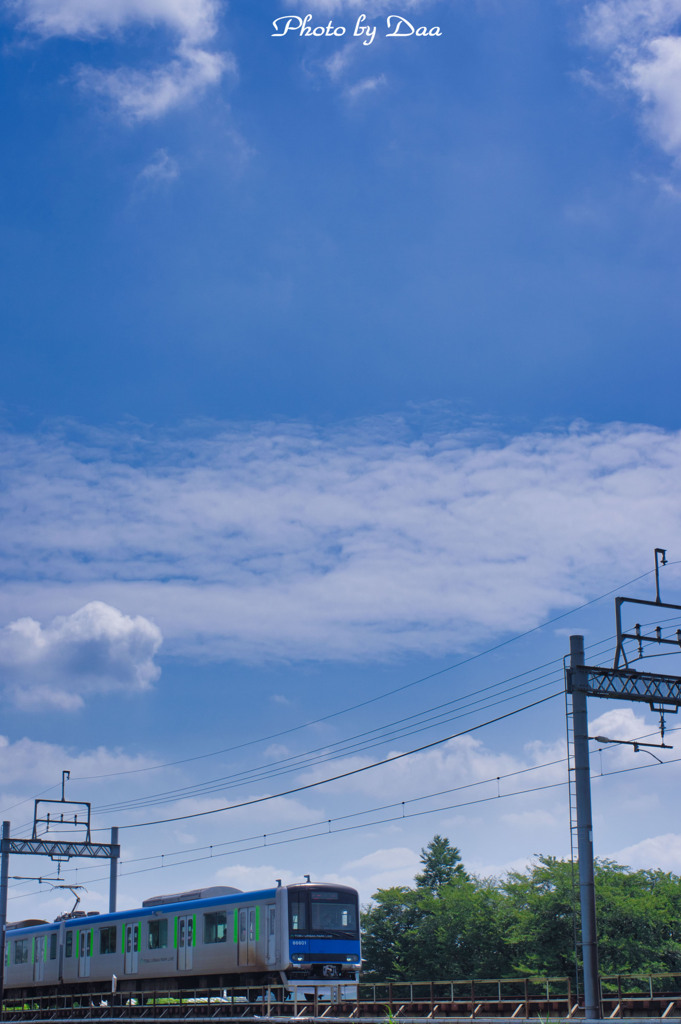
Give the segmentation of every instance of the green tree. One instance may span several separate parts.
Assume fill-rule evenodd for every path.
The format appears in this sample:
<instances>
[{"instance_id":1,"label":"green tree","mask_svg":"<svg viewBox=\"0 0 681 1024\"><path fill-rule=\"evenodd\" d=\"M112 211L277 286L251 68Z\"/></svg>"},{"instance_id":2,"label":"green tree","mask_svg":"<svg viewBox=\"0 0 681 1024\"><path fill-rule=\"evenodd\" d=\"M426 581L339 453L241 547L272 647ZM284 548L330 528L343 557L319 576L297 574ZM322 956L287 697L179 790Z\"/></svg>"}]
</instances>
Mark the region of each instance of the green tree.
<instances>
[{"instance_id":1,"label":"green tree","mask_svg":"<svg viewBox=\"0 0 681 1024\"><path fill-rule=\"evenodd\" d=\"M458 848L452 847L448 839L437 834L421 852L420 860L423 866L423 871L415 876L416 887L420 890L427 890L435 894L444 886L455 880L465 880L467 877Z\"/></svg>"},{"instance_id":2,"label":"green tree","mask_svg":"<svg viewBox=\"0 0 681 1024\"><path fill-rule=\"evenodd\" d=\"M526 872L511 872L499 886L503 899L499 909L500 925L505 935L507 960L513 972L522 975L571 975L574 971L574 899L572 863L551 857L541 856Z\"/></svg>"},{"instance_id":3,"label":"green tree","mask_svg":"<svg viewBox=\"0 0 681 1024\"><path fill-rule=\"evenodd\" d=\"M494 882L470 877L456 877L442 887L434 894L424 890L420 897L421 916L416 929L417 942L413 952L414 978L442 979L499 976L508 971L507 953L501 926L499 909L502 897Z\"/></svg>"},{"instance_id":4,"label":"green tree","mask_svg":"<svg viewBox=\"0 0 681 1024\"><path fill-rule=\"evenodd\" d=\"M599 861L595 867L595 878L600 964L601 973L623 973L639 971L681 971L681 881L678 876L660 871L641 870L632 871L611 861Z\"/></svg>"},{"instance_id":5,"label":"green tree","mask_svg":"<svg viewBox=\"0 0 681 1024\"><path fill-rule=\"evenodd\" d=\"M382 980L437 979L518 975L573 975L575 967L575 911L579 914L578 885L570 862L543 855L524 872L512 872L502 881L476 879L465 872L458 850L442 837L436 835L420 855L423 871L416 876L416 888L397 887L376 892L374 905L364 912L364 952L371 975ZM681 878L661 871L635 871L608 860L595 862L597 917L601 972L606 974L681 971Z\"/></svg>"},{"instance_id":6,"label":"green tree","mask_svg":"<svg viewBox=\"0 0 681 1024\"><path fill-rule=\"evenodd\" d=\"M413 962L417 939L417 925L421 916L417 894L406 886L378 890L372 898L376 904L365 909L362 915L363 941L363 957L366 963L366 976L384 980L395 980L408 978L414 967Z\"/></svg>"},{"instance_id":7,"label":"green tree","mask_svg":"<svg viewBox=\"0 0 681 1024\"><path fill-rule=\"evenodd\" d=\"M445 838L438 835L421 851L422 872L415 876L416 888L398 887L378 891L373 898L376 903L363 913L364 941L363 949L368 975L385 980L432 978L450 978L486 974L505 962L505 946L498 926L499 916L497 908L501 896L494 883L469 877L464 868L459 851Z\"/></svg>"}]
</instances>

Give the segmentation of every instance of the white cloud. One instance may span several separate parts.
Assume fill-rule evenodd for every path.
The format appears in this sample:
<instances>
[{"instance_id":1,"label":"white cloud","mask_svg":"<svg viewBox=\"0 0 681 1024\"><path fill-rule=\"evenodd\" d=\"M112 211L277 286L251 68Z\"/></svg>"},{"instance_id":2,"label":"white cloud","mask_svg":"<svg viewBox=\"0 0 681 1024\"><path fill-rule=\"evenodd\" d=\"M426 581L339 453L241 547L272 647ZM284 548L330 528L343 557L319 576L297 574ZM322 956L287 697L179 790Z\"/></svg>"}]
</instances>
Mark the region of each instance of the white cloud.
<instances>
[{"instance_id":1,"label":"white cloud","mask_svg":"<svg viewBox=\"0 0 681 1024\"><path fill-rule=\"evenodd\" d=\"M653 38L662 32L670 31L681 18L681 0L600 0L585 7L585 21L587 38L592 44L611 49L624 44L638 45L644 40Z\"/></svg>"},{"instance_id":2,"label":"white cloud","mask_svg":"<svg viewBox=\"0 0 681 1024\"><path fill-rule=\"evenodd\" d=\"M486 863L475 866L474 873L483 878L503 878L511 872L517 872L524 873L531 867L534 861L534 857L519 857L511 860L500 863Z\"/></svg>"},{"instance_id":3,"label":"white cloud","mask_svg":"<svg viewBox=\"0 0 681 1024\"><path fill-rule=\"evenodd\" d=\"M343 866L356 880L353 884L361 884L364 892L374 893L380 888L405 885L409 886L413 885L414 876L422 869L419 853L408 847L395 847L391 848L380 848L358 859L350 861Z\"/></svg>"},{"instance_id":4,"label":"white cloud","mask_svg":"<svg viewBox=\"0 0 681 1024\"><path fill-rule=\"evenodd\" d=\"M681 16L681 0L602 0L587 6L585 16L585 35L587 42L609 54L614 68L616 82L635 93L640 102L644 124L655 141L670 155L681 159L681 102L679 98L681 83L681 38L678 33Z\"/></svg>"},{"instance_id":5,"label":"white cloud","mask_svg":"<svg viewBox=\"0 0 681 1024\"><path fill-rule=\"evenodd\" d=\"M332 80L336 81L344 76L353 63L360 50L358 42L351 42L335 51L328 59L324 61L324 68Z\"/></svg>"},{"instance_id":6,"label":"white cloud","mask_svg":"<svg viewBox=\"0 0 681 1024\"><path fill-rule=\"evenodd\" d=\"M101 602L92 602L70 615L57 617L44 628L35 619L27 617L16 620L0 630L0 666L5 688L18 706L26 709L52 707L64 710L72 710L83 706L84 695L112 691L137 691L147 689L160 673L153 660L162 640L161 632L154 624L140 616L132 618Z\"/></svg>"},{"instance_id":7,"label":"white cloud","mask_svg":"<svg viewBox=\"0 0 681 1024\"><path fill-rule=\"evenodd\" d=\"M681 155L681 36L667 36L650 41L648 54L633 62L629 69L630 83L648 107L648 125L654 136L667 152L677 156Z\"/></svg>"},{"instance_id":8,"label":"white cloud","mask_svg":"<svg viewBox=\"0 0 681 1024\"><path fill-rule=\"evenodd\" d=\"M217 884L228 885L246 891L252 891L262 888L268 888L274 886L278 877L282 880L282 886L303 881L302 875L296 876L290 871L283 871L274 865L269 864L256 866L240 864L233 864L219 870L215 876Z\"/></svg>"},{"instance_id":9,"label":"white cloud","mask_svg":"<svg viewBox=\"0 0 681 1024\"><path fill-rule=\"evenodd\" d=\"M90 40L112 35L118 36L126 29L139 24L168 30L180 39L170 60L155 68L122 67L106 71L82 64L75 72L81 89L100 95L110 101L125 119L136 121L158 118L173 108L198 97L210 86L217 85L226 71L234 72L236 67L233 55L211 51L207 47L217 33L219 8L215 0L108 0L105 4L97 0L15 0L13 7L19 18L21 28L42 38L71 37Z\"/></svg>"},{"instance_id":10,"label":"white cloud","mask_svg":"<svg viewBox=\"0 0 681 1024\"><path fill-rule=\"evenodd\" d=\"M194 44L208 42L217 32L218 6L216 0L107 0L106 4L98 0L14 0L13 7L21 19L21 26L45 38L61 36L79 37L102 36L121 31L130 25L143 24L170 29L189 42Z\"/></svg>"},{"instance_id":11,"label":"white cloud","mask_svg":"<svg viewBox=\"0 0 681 1024\"><path fill-rule=\"evenodd\" d=\"M138 181L143 184L154 185L175 180L179 175L179 167L177 161L169 155L165 149L159 149L155 154L152 160L143 169L138 176Z\"/></svg>"},{"instance_id":12,"label":"white cloud","mask_svg":"<svg viewBox=\"0 0 681 1024\"><path fill-rule=\"evenodd\" d=\"M611 855L611 859L635 869L659 869L681 875L681 835L673 833L669 833L647 838L635 844L618 850Z\"/></svg>"},{"instance_id":13,"label":"white cloud","mask_svg":"<svg viewBox=\"0 0 681 1024\"><path fill-rule=\"evenodd\" d=\"M349 100L354 101L367 94L372 93L386 84L387 80L384 74L363 79L344 90L344 94Z\"/></svg>"},{"instance_id":14,"label":"white cloud","mask_svg":"<svg viewBox=\"0 0 681 1024\"><path fill-rule=\"evenodd\" d=\"M7 814L11 808L7 806L22 798L26 791L44 790L46 786L52 786L53 790L43 794L49 798L61 796L58 785L62 767L71 771L72 781L66 784L70 788L74 787L78 778L87 779L104 776L116 772L131 772L146 768L153 762L142 756L130 756L119 750L112 750L102 747L77 751L60 745L24 738L11 742L6 736L0 735L0 776L2 791L2 815ZM67 798L71 798L71 794L67 792ZM25 802L32 803L32 799Z\"/></svg>"},{"instance_id":15,"label":"white cloud","mask_svg":"<svg viewBox=\"0 0 681 1024\"><path fill-rule=\"evenodd\" d=\"M366 14L368 18L372 18L394 9L394 0L297 0L296 6L303 7L308 10L330 15L343 12L361 12ZM405 0L400 5L401 9L412 10L434 5L439 0Z\"/></svg>"},{"instance_id":16,"label":"white cloud","mask_svg":"<svg viewBox=\"0 0 681 1024\"><path fill-rule=\"evenodd\" d=\"M591 720L589 730L590 736L600 735L616 740L632 740L639 736L642 722L631 705L611 708ZM632 752L620 749L619 753L625 756Z\"/></svg>"},{"instance_id":17,"label":"white cloud","mask_svg":"<svg viewBox=\"0 0 681 1024\"><path fill-rule=\"evenodd\" d=\"M150 71L141 71L130 68L120 68L110 72L104 72L91 67L81 67L76 71L80 89L97 94L109 100L123 117L132 121L142 121L160 117L171 109L196 98L209 86L218 84L226 69L235 70L234 60L224 55L186 46L180 46L177 57L164 66Z\"/></svg>"},{"instance_id":18,"label":"white cloud","mask_svg":"<svg viewBox=\"0 0 681 1024\"><path fill-rule=\"evenodd\" d=\"M530 628L556 611L569 608L638 572L647 552L678 534L681 523L681 434L644 427L615 426L504 438L462 432L410 440L399 423L384 422L341 432L319 432L299 426L216 427L193 441L115 433L86 435L80 444L55 436L3 437L0 560L5 582L0 595L0 621L29 616L45 619L96 599L152 619L160 625L171 651L216 658L387 658L407 652L448 653L500 633ZM664 577L668 588L676 570L669 566Z\"/></svg>"}]
</instances>

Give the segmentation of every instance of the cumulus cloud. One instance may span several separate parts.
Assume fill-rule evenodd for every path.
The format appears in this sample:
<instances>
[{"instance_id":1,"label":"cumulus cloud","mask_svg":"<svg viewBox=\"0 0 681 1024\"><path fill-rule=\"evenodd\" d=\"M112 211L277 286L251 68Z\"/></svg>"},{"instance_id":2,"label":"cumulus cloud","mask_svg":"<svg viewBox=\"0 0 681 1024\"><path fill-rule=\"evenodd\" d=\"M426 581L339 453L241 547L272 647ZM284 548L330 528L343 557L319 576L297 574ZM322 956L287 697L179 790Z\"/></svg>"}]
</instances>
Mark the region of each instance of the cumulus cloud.
<instances>
[{"instance_id":1,"label":"cumulus cloud","mask_svg":"<svg viewBox=\"0 0 681 1024\"><path fill-rule=\"evenodd\" d=\"M156 68L123 67L106 71L82 64L75 72L80 88L107 98L125 119L136 121L158 118L174 107L196 98L210 86L218 84L226 71L236 71L234 56L208 49L218 30L218 5L216 0L108 0L107 4L96 0L14 0L13 8L24 31L42 38L67 37L91 40L108 36L120 36L125 29L139 24L169 31L178 39L173 55L166 63Z\"/></svg>"},{"instance_id":2,"label":"cumulus cloud","mask_svg":"<svg viewBox=\"0 0 681 1024\"><path fill-rule=\"evenodd\" d=\"M55 436L25 437L13 434L3 438L0 561L5 580L0 597L0 619L50 618L62 609L100 600L158 622L171 652L250 660L301 658L388 658L408 652L451 652L502 632L529 629L557 610L570 608L639 572L645 553L678 534L681 517L681 434L644 427L613 426L508 438L465 432L412 438L401 423L390 421L327 432L286 424L240 429L219 425L192 439L159 435L89 434L80 443Z\"/></svg>"},{"instance_id":3,"label":"cumulus cloud","mask_svg":"<svg viewBox=\"0 0 681 1024\"><path fill-rule=\"evenodd\" d=\"M75 710L83 705L85 695L112 691L141 691L149 688L161 673L153 660L162 640L161 632L152 622L140 616L133 618L104 603L94 601L70 615L57 617L45 627L31 617L21 618L0 629L0 668L5 688L17 705L25 709L53 707L63 710Z\"/></svg>"},{"instance_id":4,"label":"cumulus cloud","mask_svg":"<svg viewBox=\"0 0 681 1024\"><path fill-rule=\"evenodd\" d=\"M612 62L616 82L634 93L640 101L643 120L650 134L665 151L677 159L681 159L681 39L678 31L681 20L681 0L600 0L587 6L585 14L585 36L588 43L608 54Z\"/></svg>"},{"instance_id":5,"label":"cumulus cloud","mask_svg":"<svg viewBox=\"0 0 681 1024\"><path fill-rule=\"evenodd\" d=\"M659 869L681 875L681 835L673 833L668 833L647 838L639 842L616 851L611 857L618 862L636 869Z\"/></svg>"}]
</instances>

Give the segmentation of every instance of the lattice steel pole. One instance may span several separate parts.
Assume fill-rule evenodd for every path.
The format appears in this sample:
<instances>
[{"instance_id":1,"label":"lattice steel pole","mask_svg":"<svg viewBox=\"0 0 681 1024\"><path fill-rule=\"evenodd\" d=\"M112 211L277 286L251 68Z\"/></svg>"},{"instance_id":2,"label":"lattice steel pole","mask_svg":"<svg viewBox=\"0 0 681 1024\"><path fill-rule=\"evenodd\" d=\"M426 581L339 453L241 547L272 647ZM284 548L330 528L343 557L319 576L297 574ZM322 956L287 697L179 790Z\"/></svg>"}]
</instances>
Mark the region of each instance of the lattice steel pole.
<instances>
[{"instance_id":1,"label":"lattice steel pole","mask_svg":"<svg viewBox=\"0 0 681 1024\"><path fill-rule=\"evenodd\" d=\"M582 636L571 636L570 641L571 696L573 713L575 778L582 942L585 1006L585 1018L593 1020L601 1018L599 984L595 897L589 752L588 743L587 689L588 675L584 665L584 641Z\"/></svg>"}]
</instances>

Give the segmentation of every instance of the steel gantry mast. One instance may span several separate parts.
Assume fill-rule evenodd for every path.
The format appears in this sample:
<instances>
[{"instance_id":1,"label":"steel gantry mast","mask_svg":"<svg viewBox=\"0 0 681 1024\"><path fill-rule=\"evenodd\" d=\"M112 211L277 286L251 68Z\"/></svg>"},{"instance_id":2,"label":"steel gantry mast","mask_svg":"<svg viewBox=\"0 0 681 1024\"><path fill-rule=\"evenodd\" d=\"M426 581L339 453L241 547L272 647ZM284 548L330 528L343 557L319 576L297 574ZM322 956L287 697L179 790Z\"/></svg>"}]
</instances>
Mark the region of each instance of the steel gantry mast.
<instances>
[{"instance_id":1,"label":"steel gantry mast","mask_svg":"<svg viewBox=\"0 0 681 1024\"><path fill-rule=\"evenodd\" d=\"M50 800L38 799L34 801L34 820L31 838L10 838L10 821L2 822L2 837L0 841L0 1016L2 1012L2 1001L3 997L9 872L9 858L11 854L47 856L54 862L61 863L75 857L104 858L110 860L109 912L116 911L117 880L117 869L120 852L118 841L118 827L111 828L111 843L92 842L91 833L91 804L83 801L70 801L65 799L65 783L71 774L66 770L62 774L62 800ZM39 838L52 832L74 832L78 837L75 841L71 839Z\"/></svg>"},{"instance_id":2,"label":"steel gantry mast","mask_svg":"<svg viewBox=\"0 0 681 1024\"><path fill-rule=\"evenodd\" d=\"M584 662L584 637L575 635L570 638L570 662L566 672L566 688L571 701L568 706L568 760L571 802L571 837L577 836L582 937L585 1019L594 1020L601 1018L595 897L587 697L596 697L647 703L651 709L660 713L662 730L665 712L676 713L681 705L681 677L655 673L637 672L628 667L624 646L624 640L634 641L638 646L638 657L643 658L644 644L673 644L681 648L681 630L677 630L674 638L664 638L659 624L653 634L645 634L640 624L636 624L632 633L622 630L622 607L628 604L681 611L681 606L662 602L659 587L659 567L666 564L666 551L658 548L655 552L656 595L655 601L621 597L616 598L617 644L614 668L588 666ZM572 821L572 801L573 795L576 807L576 820ZM626 668L619 668L620 660L624 661Z\"/></svg>"}]
</instances>

